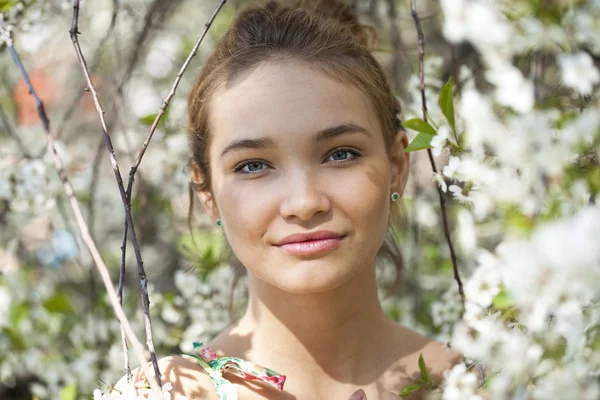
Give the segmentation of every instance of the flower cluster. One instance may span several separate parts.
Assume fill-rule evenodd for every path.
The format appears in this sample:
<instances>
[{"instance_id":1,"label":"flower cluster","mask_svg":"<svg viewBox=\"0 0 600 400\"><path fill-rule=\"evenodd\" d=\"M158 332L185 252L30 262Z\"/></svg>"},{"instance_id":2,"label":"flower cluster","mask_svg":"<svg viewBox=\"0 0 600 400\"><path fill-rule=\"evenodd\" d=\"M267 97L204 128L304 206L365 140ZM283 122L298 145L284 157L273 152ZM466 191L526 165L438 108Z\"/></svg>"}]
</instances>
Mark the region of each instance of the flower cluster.
<instances>
[{"instance_id":1,"label":"flower cluster","mask_svg":"<svg viewBox=\"0 0 600 400\"><path fill-rule=\"evenodd\" d=\"M448 163L434 179L443 191L449 190L463 208L457 215L457 240L466 243L465 264L473 270L465 284L465 302L462 316L456 324L452 306L458 302L455 291L448 291L443 301L432 304L434 323L443 327L442 333L450 335L450 344L474 364L458 365L448 372L441 389L444 399L566 398L593 399L600 397L598 378L600 367L599 313L600 297L600 208L600 195L598 157L600 153L600 100L593 89L600 81L600 74L592 56L598 57L597 49L588 47L589 39L600 32L588 23L585 34L575 21L589 21L590 15L600 16L600 5L597 1L583 2L569 9L522 10L515 2L464 1L442 1L445 37L452 43L468 41L480 52L486 69L484 77L495 89L488 93L474 87L462 88L457 108L464 130L441 126L429 144L435 153L451 152ZM544 97L546 83L543 69L555 69L566 92ZM534 61L530 80L514 62L524 54L535 54L546 53L546 61ZM565 45L586 50L564 52ZM574 41L567 31L571 29L577 33ZM536 78L535 69L543 70ZM548 101L560 97L563 101Z\"/></svg>"}]
</instances>

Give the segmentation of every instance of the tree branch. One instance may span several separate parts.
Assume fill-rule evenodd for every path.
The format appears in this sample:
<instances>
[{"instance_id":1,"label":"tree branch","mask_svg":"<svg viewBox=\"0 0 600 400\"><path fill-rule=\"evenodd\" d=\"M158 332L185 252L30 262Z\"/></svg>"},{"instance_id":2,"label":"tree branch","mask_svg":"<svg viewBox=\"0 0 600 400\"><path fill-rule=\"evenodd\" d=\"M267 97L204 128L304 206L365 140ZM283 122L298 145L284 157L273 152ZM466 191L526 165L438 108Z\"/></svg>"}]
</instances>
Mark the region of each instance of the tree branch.
<instances>
[{"instance_id":1,"label":"tree branch","mask_svg":"<svg viewBox=\"0 0 600 400\"><path fill-rule=\"evenodd\" d=\"M104 112L101 105L95 88L93 84L87 64L83 55L81 49L78 39L79 0L74 0L73 5L73 16L70 34L78 59L84 73L89 90L92 95L100 120L110 159L117 184L125 210L125 216L131 235L131 239L136 257L137 261L139 278L142 291L142 300L144 311L144 317L146 336L146 343L149 350L158 386L161 387L161 374L159 370L152 338L151 324L149 308L149 299L147 285L147 281L140 249L131 215L130 204L130 199L126 196L122 178L118 165L104 116Z\"/></svg>"},{"instance_id":2,"label":"tree branch","mask_svg":"<svg viewBox=\"0 0 600 400\"><path fill-rule=\"evenodd\" d=\"M126 197L129 202L131 201L132 191L136 173L147 148L159 123L176 91L182 77L189 65L192 59L197 53L199 47L218 13L227 0L220 0L212 15L206 23L203 31L200 35L191 51L179 71L169 93L163 102L152 124L149 132L139 152L133 165L130 169L128 183L126 191ZM124 227L122 243L121 247L122 251L122 257L121 272L119 280L119 289L122 290L122 286L124 270L128 222L126 218L124 222Z\"/></svg>"},{"instance_id":3,"label":"tree branch","mask_svg":"<svg viewBox=\"0 0 600 400\"><path fill-rule=\"evenodd\" d=\"M107 268L93 239L86 224L78 201L75 196L73 188L65 172L63 162L55 147L53 135L50 130L50 123L41 100L32 85L26 70L22 63L20 58L7 31L0 24L0 35L6 43L12 57L27 85L30 93L33 96L37 106L37 110L46 134L49 149L52 153L55 166L72 209L83 240L91 255L100 274L107 292L109 299L117 317L129 340L132 344L141 369L152 386L156 388L157 384L153 376L148 371L143 347L137 338L119 302Z\"/></svg>"},{"instance_id":4,"label":"tree branch","mask_svg":"<svg viewBox=\"0 0 600 400\"><path fill-rule=\"evenodd\" d=\"M465 299L462 281L458 270L456 253L451 239L444 196L439 186L436 185L440 204L444 233L450 252L454 275L454 278L457 282L462 304L464 311ZM424 66L424 36L416 8L415 0L411 0L411 13L414 21L418 36L419 58L419 71L421 98L423 115L423 120L427 122L427 107L425 93ZM431 166L434 173L438 173L431 149L427 149L427 151Z\"/></svg>"},{"instance_id":5,"label":"tree branch","mask_svg":"<svg viewBox=\"0 0 600 400\"><path fill-rule=\"evenodd\" d=\"M226 0L220 0L212 15L205 25L204 29L178 73L170 92L164 100L151 126L149 134L143 144L141 149L136 158L136 160L129 173L129 180L127 193L130 194L132 184L134 180L134 176L139 166L151 139L157 127L171 100L174 96L181 79L192 59L197 53L199 47L218 13L226 2Z\"/></svg>"},{"instance_id":6,"label":"tree branch","mask_svg":"<svg viewBox=\"0 0 600 400\"><path fill-rule=\"evenodd\" d=\"M160 372L156 363L156 357L152 341L149 311L149 302L147 292L147 285L137 242L130 212L132 191L135 175L151 139L170 102L174 95L184 73L197 52L200 45L218 13L227 0L220 1L193 48L178 73L170 92L163 102L151 127L148 135L142 146L130 171L127 190L124 190L121 176L104 118L104 112L99 102L97 94L90 77L88 69L80 48L77 36L78 34L79 0L74 0L74 11L72 25L70 33L80 63L83 69L89 89L92 94L102 125L113 167L126 212L121 248L122 252L118 291L118 298L121 303L124 280L127 236L131 228L132 240L138 261L138 270L141 280L146 330L150 352L159 384L160 384ZM126 359L126 372L128 381L131 374L129 366ZM127 354L127 343L124 337L122 341L125 354Z\"/></svg>"}]
</instances>

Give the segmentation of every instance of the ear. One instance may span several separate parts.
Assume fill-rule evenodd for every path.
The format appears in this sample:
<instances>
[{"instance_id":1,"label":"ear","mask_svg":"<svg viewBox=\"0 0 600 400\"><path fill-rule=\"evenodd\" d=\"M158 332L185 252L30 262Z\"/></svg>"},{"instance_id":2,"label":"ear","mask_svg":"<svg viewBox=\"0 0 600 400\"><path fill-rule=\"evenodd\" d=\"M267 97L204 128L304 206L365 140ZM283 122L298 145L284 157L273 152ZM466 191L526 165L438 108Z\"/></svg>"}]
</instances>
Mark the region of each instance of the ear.
<instances>
[{"instance_id":1,"label":"ear","mask_svg":"<svg viewBox=\"0 0 600 400\"><path fill-rule=\"evenodd\" d=\"M403 130L399 130L392 143L390 155L391 157L392 170L391 183L391 192L398 192L402 196L404 192L408 178L408 174L410 161L410 153L406 153L405 151L408 146L408 138L406 132Z\"/></svg>"},{"instance_id":2,"label":"ear","mask_svg":"<svg viewBox=\"0 0 600 400\"><path fill-rule=\"evenodd\" d=\"M205 211L213 223L216 223L217 218L219 218L219 215L213 195L209 188L208 190L199 191L195 191L197 196ZM205 177L196 163L192 163L192 180L195 186L200 187L204 185Z\"/></svg>"}]
</instances>

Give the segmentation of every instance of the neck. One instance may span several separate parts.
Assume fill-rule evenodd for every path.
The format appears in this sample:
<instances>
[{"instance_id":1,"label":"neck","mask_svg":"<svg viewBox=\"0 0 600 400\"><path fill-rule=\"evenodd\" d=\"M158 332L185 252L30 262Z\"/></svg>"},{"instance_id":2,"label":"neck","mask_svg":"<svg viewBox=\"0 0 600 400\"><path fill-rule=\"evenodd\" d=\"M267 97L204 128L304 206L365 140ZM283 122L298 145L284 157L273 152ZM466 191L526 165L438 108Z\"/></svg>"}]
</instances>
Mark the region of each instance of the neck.
<instances>
[{"instance_id":1,"label":"neck","mask_svg":"<svg viewBox=\"0 0 600 400\"><path fill-rule=\"evenodd\" d=\"M250 352L253 358L266 363L284 360L285 366L293 368L301 365L304 369L311 365L316 366L319 371L337 379L350 380L361 374L361 366L369 365L371 360L381 355L373 348L391 333L390 321L384 314L378 298L375 280L375 266L365 269L346 284L328 292L308 294L292 294L284 292L259 280L253 276L249 276L250 295L248 308L238 327L252 335Z\"/></svg>"}]
</instances>

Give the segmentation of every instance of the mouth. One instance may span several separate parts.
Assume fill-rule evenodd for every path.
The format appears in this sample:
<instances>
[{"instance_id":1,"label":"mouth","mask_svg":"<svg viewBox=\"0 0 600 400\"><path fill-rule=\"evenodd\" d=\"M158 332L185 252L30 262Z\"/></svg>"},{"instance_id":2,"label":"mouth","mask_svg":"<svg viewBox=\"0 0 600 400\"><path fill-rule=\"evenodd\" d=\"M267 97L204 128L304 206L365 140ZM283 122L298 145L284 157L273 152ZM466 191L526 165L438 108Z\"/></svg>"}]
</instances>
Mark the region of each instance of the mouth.
<instances>
[{"instance_id":1,"label":"mouth","mask_svg":"<svg viewBox=\"0 0 600 400\"><path fill-rule=\"evenodd\" d=\"M302 256L312 255L329 252L339 247L346 235L339 234L334 232L324 231L320 231L304 234L296 234L287 237L274 245L291 255Z\"/></svg>"}]
</instances>

